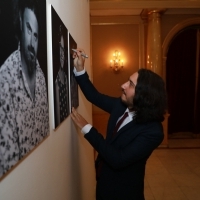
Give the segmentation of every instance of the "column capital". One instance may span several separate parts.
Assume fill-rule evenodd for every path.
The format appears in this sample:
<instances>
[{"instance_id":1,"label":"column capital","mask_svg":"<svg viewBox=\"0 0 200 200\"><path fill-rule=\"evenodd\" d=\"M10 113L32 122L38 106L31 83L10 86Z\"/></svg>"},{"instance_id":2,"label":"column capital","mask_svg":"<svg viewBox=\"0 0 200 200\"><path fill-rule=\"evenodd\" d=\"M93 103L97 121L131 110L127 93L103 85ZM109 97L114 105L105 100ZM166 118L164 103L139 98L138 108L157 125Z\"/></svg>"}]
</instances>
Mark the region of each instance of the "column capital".
<instances>
[{"instance_id":1,"label":"column capital","mask_svg":"<svg viewBox=\"0 0 200 200\"><path fill-rule=\"evenodd\" d=\"M154 13L160 14L161 15L168 9L164 8L161 8L157 9L159 8L155 8L153 9L143 9L140 15L141 17L141 19L146 19L151 15Z\"/></svg>"}]
</instances>

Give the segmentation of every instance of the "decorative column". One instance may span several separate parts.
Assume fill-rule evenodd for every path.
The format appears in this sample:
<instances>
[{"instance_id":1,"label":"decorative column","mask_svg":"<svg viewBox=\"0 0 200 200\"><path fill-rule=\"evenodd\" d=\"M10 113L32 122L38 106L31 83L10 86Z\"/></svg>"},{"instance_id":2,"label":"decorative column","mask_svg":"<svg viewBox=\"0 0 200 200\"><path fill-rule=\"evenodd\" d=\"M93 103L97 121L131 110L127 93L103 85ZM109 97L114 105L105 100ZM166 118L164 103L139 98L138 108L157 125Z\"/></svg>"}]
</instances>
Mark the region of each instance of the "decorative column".
<instances>
[{"instance_id":1,"label":"decorative column","mask_svg":"<svg viewBox=\"0 0 200 200\"><path fill-rule=\"evenodd\" d=\"M167 66L163 66L163 62L164 62L166 58L165 57L163 61L162 54L161 35L161 19L160 21L161 14L167 9L154 9L152 10L146 9L142 12L141 16L143 20L147 20L148 24L147 26L146 45L146 68L151 70L156 73L162 77L165 82L166 80L165 76L166 70L162 68ZM164 139L160 147L168 147L168 119L169 115L170 114L166 113L164 121L162 122L164 134Z\"/></svg>"},{"instance_id":2,"label":"decorative column","mask_svg":"<svg viewBox=\"0 0 200 200\"><path fill-rule=\"evenodd\" d=\"M160 18L160 14L161 10L152 10L147 13L148 21L147 40L147 52L146 67L156 73L162 77L163 77L162 62L162 58L161 39L161 35Z\"/></svg>"}]
</instances>

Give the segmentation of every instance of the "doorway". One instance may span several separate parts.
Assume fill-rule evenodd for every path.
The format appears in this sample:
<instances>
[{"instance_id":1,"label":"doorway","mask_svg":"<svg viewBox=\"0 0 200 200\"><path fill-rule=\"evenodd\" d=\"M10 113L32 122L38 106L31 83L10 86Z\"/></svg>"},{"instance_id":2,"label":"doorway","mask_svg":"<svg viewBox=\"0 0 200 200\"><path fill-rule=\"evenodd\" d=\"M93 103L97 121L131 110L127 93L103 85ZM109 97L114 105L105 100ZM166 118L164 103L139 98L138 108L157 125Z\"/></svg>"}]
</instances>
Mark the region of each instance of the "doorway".
<instances>
[{"instance_id":1,"label":"doorway","mask_svg":"<svg viewBox=\"0 0 200 200\"><path fill-rule=\"evenodd\" d=\"M194 137L195 135L200 133L200 106L198 102L200 102L200 69L199 65L200 61L200 55L199 51L200 47L200 25L193 25L185 28L178 32L173 38L170 45L167 53L166 70L166 87L168 95L168 111L170 115L168 121L168 137L174 137L181 138Z\"/></svg>"}]
</instances>

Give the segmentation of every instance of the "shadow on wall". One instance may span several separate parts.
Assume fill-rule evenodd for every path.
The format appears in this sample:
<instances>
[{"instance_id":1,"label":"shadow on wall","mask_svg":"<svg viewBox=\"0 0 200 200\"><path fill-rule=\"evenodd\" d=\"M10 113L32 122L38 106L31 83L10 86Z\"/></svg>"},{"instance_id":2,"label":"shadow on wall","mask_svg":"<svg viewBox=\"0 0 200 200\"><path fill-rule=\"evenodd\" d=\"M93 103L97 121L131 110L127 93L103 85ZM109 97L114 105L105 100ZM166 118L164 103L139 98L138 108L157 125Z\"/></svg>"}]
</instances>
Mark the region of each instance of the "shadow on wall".
<instances>
[{"instance_id":1,"label":"shadow on wall","mask_svg":"<svg viewBox=\"0 0 200 200\"><path fill-rule=\"evenodd\" d=\"M69 160L72 162L68 163L69 168L68 171L70 172L69 175L69 180L71 189L67 190L70 191L70 194L68 194L68 199L82 199L82 195L80 191L83 191L81 187L82 183L81 174L81 165L80 158L81 160L80 152L79 141L78 141L80 137L78 135L78 129L73 123L69 123L71 124L71 129L70 127L71 133L71 138L69 149L70 152L69 157L70 155ZM80 192L77 192L78 191Z\"/></svg>"}]
</instances>

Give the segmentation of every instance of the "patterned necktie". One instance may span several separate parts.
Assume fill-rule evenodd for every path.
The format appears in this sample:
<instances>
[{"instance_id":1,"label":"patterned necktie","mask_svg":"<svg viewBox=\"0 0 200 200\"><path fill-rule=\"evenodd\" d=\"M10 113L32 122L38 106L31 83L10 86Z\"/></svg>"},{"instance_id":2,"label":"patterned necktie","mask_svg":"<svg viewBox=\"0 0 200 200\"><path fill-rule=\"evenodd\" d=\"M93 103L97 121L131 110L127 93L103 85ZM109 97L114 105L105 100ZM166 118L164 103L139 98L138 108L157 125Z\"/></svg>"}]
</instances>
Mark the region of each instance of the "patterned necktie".
<instances>
[{"instance_id":1,"label":"patterned necktie","mask_svg":"<svg viewBox=\"0 0 200 200\"><path fill-rule=\"evenodd\" d=\"M125 119L128 115L128 112L125 112L123 116L117 123L113 132L113 136L112 134L113 137L117 132L119 128Z\"/></svg>"}]
</instances>

